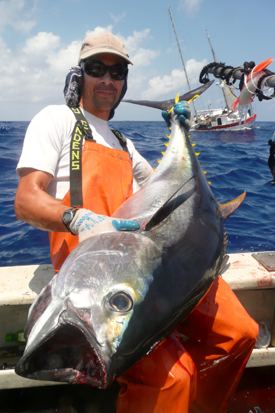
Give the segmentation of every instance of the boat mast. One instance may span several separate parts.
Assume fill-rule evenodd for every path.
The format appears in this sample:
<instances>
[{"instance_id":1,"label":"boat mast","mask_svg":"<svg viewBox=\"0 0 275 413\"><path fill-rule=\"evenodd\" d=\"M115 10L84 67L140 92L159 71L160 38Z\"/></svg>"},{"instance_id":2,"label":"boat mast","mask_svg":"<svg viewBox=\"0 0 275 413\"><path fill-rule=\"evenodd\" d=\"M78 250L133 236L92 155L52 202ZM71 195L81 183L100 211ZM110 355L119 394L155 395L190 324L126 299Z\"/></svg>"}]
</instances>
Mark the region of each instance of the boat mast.
<instances>
[{"instance_id":1,"label":"boat mast","mask_svg":"<svg viewBox=\"0 0 275 413\"><path fill-rule=\"evenodd\" d=\"M173 17L171 12L171 8L169 6L168 8L168 12L169 10L170 17L172 24L176 39L180 55L183 67L185 73L186 79L188 86L190 92L191 90L191 89L185 65L182 54L178 39L177 34L174 23ZM196 119L198 119L198 115L196 107L194 101L192 102L193 104L194 110L196 117Z\"/></svg>"},{"instance_id":2,"label":"boat mast","mask_svg":"<svg viewBox=\"0 0 275 413\"><path fill-rule=\"evenodd\" d=\"M228 111L232 111L231 104L236 100L236 96L233 94L231 90L226 84L222 85L222 81L220 79L220 83L224 97L225 103ZM210 47L214 60L214 62L219 63L216 56L211 43L210 36L207 32L206 28L205 30L206 36L209 42Z\"/></svg>"},{"instance_id":3,"label":"boat mast","mask_svg":"<svg viewBox=\"0 0 275 413\"><path fill-rule=\"evenodd\" d=\"M210 35L208 34L206 28L205 30L206 36L209 42L209 43L212 53L214 60L216 63L219 63L217 59L214 51L212 45L210 38Z\"/></svg>"}]
</instances>

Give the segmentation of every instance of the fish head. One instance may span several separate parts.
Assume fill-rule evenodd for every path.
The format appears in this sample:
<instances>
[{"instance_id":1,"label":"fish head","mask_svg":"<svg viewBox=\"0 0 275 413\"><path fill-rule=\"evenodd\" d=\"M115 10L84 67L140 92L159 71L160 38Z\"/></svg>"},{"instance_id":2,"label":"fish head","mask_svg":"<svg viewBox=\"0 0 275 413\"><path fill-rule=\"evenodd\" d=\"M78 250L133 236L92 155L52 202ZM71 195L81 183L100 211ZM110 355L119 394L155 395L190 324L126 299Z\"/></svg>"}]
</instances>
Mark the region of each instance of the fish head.
<instances>
[{"instance_id":1,"label":"fish head","mask_svg":"<svg viewBox=\"0 0 275 413\"><path fill-rule=\"evenodd\" d=\"M86 383L101 388L105 388L112 382L115 370L113 366L114 356L119 350L122 339L136 307L143 301L153 279L154 268L158 266L161 259L161 252L154 242L140 234L122 232L96 235L82 242L68 257L48 288L47 298L42 294L46 301L43 306L39 301L34 303L30 314L26 332L27 338L27 345L24 355L16 367L16 372L25 377L42 380L62 381L72 383Z\"/></svg>"}]
</instances>

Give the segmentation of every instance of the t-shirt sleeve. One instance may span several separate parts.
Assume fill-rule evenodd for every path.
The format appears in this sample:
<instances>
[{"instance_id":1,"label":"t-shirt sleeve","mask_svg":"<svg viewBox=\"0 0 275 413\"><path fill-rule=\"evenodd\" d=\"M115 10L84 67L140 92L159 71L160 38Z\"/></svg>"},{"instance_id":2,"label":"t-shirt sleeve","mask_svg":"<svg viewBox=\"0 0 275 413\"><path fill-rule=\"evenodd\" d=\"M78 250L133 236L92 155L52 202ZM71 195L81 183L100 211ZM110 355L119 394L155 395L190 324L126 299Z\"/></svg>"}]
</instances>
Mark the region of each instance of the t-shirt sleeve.
<instances>
[{"instance_id":1,"label":"t-shirt sleeve","mask_svg":"<svg viewBox=\"0 0 275 413\"><path fill-rule=\"evenodd\" d=\"M151 166L145 158L141 156L139 152L136 149L133 143L130 139L127 139L127 145L128 149L133 161L133 174L135 179L140 186L144 185L145 182L149 179L153 172L153 170Z\"/></svg>"},{"instance_id":2,"label":"t-shirt sleeve","mask_svg":"<svg viewBox=\"0 0 275 413\"><path fill-rule=\"evenodd\" d=\"M59 116L59 122L57 122L58 114L58 109L56 109L56 114L52 107L47 107L37 114L30 123L26 133L23 145L22 153L18 164L16 170L19 176L22 168L34 168L34 169L49 173L54 176L60 156L64 134L64 128L62 134L62 124Z\"/></svg>"}]
</instances>

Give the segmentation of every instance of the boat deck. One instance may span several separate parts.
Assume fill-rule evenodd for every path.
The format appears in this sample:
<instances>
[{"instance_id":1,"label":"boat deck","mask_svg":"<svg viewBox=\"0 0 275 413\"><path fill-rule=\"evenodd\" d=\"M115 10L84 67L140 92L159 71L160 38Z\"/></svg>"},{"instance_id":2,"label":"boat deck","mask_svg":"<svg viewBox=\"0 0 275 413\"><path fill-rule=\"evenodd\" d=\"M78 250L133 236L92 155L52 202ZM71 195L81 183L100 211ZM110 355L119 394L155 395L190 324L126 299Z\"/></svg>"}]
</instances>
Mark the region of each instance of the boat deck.
<instances>
[{"instance_id":1,"label":"boat deck","mask_svg":"<svg viewBox=\"0 0 275 413\"><path fill-rule=\"evenodd\" d=\"M47 285L54 275L51 265L0 267L0 389L46 386L58 383L37 381L21 378L14 373L13 367L17 362L23 349L13 343L5 343L5 334L14 332L24 328L27 319L28 309L43 287ZM228 283L247 311L256 322L265 326L270 338L270 344L265 348L255 348L248 362L247 367L268 366L275 366L275 251L266 253L256 253L230 254L228 261L221 274Z\"/></svg>"}]
</instances>

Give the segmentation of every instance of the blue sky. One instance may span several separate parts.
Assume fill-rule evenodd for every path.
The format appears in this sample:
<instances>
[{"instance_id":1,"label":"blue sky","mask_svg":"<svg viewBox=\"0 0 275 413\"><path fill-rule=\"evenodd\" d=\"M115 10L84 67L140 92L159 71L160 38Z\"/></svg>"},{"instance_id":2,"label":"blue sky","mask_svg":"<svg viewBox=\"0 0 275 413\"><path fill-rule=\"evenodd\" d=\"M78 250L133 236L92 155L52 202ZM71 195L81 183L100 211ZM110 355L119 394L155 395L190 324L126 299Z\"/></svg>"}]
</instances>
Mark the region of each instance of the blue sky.
<instances>
[{"instance_id":1,"label":"blue sky","mask_svg":"<svg viewBox=\"0 0 275 413\"><path fill-rule=\"evenodd\" d=\"M197 87L199 74L204 65L213 61L208 42L205 36L205 28L209 34L218 59L228 65L237 66L253 59L256 64L271 57L275 58L274 43L275 21L275 1L235 0L139 0L96 1L88 0L0 0L0 48L1 56L0 97L1 121L31 120L36 113L48 104L64 104L63 91L65 77L70 67L76 64L81 43L85 36L93 32L107 31L119 36L124 42L134 64L130 69L128 91L126 97L132 99L165 100L187 91L187 86L167 6L171 8L190 82L192 87ZM114 120L161 120L160 111L122 103L117 110ZM219 87L214 84L197 103L198 109L206 109L209 105L213 109L222 106L222 95ZM254 108L260 121L273 121L275 112L275 100L259 102L256 98ZM275 72L274 61L268 68Z\"/></svg>"}]
</instances>

